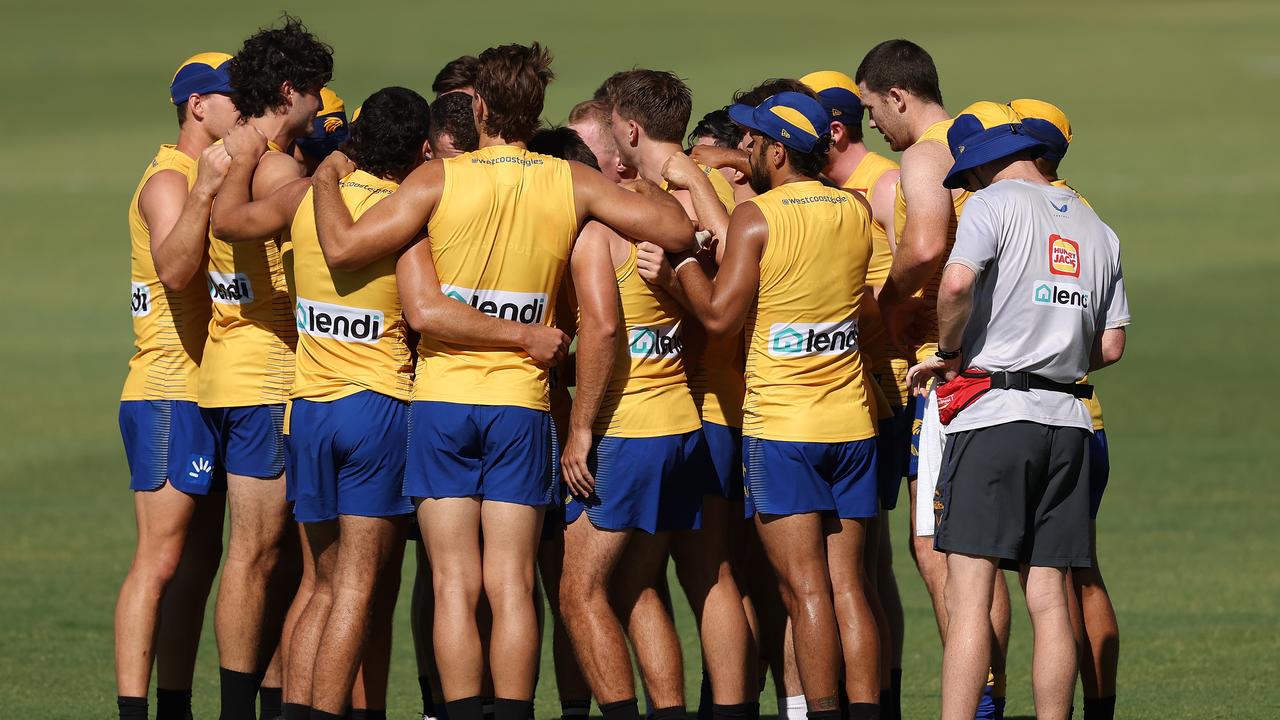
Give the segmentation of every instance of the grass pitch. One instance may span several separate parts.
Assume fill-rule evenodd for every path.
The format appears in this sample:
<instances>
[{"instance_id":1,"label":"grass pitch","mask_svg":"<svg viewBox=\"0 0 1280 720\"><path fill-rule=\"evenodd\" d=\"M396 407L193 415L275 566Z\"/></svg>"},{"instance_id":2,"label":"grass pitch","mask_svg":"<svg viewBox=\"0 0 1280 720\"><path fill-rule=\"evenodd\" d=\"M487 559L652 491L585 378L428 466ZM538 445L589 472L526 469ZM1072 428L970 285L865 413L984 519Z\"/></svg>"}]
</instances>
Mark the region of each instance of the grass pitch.
<instances>
[{"instance_id":1,"label":"grass pitch","mask_svg":"<svg viewBox=\"0 0 1280 720\"><path fill-rule=\"evenodd\" d=\"M766 3L519 3L438 6L397 0L375 4L313 3L292 8L337 49L334 86L352 107L377 87L397 83L427 93L432 76L446 60L499 42L541 40L558 55L545 118L557 123L611 71L639 65L674 70L690 81L698 115L762 79L830 67L852 73L865 50L881 39L907 36L929 49L939 65L948 108L955 112L974 100L1043 97L1064 106L1074 123L1075 143L1063 171L1121 236L1134 321L1125 362L1097 375L1112 447L1113 480L1098 524L1102 562L1122 623L1121 718L1213 717L1268 718L1279 716L1277 614L1280 580L1275 557L1280 500L1275 484L1276 322L1272 313L1280 255L1273 234L1280 223L1280 179L1268 135L1280 110L1280 6L1270 2L894 3L841 3L807 6ZM274 7L235 0L199 8L157 2L8 4L4 14L4 132L0 134L0 213L6 281L0 287L4 339L0 357L0 528L0 706L7 717L110 717L113 708L112 607L134 543L125 464L114 416L131 343L124 291L127 271L126 205L154 146L176 136L165 88L178 61L200 50L234 50L244 36L275 18ZM905 551L905 513L893 515L907 624L903 712L912 719L936 715L940 654L927 597ZM409 639L406 584L398 615L390 716L411 718L418 694ZM1008 715L1030 716L1029 629L1015 590ZM217 664L210 619L195 684L197 718L217 716ZM696 702L697 645L686 607L680 607L691 703ZM539 693L539 717L558 712L549 661Z\"/></svg>"}]
</instances>

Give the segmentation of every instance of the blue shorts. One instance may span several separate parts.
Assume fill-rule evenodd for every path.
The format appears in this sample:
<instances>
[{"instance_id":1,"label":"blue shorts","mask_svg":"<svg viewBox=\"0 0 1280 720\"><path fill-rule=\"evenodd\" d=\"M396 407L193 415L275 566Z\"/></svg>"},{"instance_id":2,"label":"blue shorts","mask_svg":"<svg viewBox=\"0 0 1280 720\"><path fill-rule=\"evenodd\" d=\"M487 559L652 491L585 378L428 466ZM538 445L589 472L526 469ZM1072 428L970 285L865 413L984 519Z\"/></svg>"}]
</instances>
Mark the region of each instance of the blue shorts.
<instances>
[{"instance_id":1,"label":"blue shorts","mask_svg":"<svg viewBox=\"0 0 1280 720\"><path fill-rule=\"evenodd\" d=\"M715 495L733 501L741 501L744 496L742 473L742 432L740 428L735 428L704 421L702 425L704 438L708 449L713 472L708 475L704 487L704 494Z\"/></svg>"},{"instance_id":2,"label":"blue shorts","mask_svg":"<svg viewBox=\"0 0 1280 720\"><path fill-rule=\"evenodd\" d=\"M1105 431L1100 429L1091 434L1089 444L1089 511L1091 520L1096 520L1102 499L1109 480L1109 448Z\"/></svg>"},{"instance_id":3,"label":"blue shorts","mask_svg":"<svg viewBox=\"0 0 1280 720\"><path fill-rule=\"evenodd\" d=\"M257 406L214 408L201 408L201 412L217 444L218 455L228 474L267 479L277 478L284 472L285 458L283 432L285 404L270 404Z\"/></svg>"},{"instance_id":4,"label":"blue shorts","mask_svg":"<svg viewBox=\"0 0 1280 720\"><path fill-rule=\"evenodd\" d=\"M876 462L876 438L835 443L791 442L745 437L744 441L743 460L747 493L747 517L757 513L768 515L792 515L816 512L832 513L843 519L876 517L878 513Z\"/></svg>"},{"instance_id":5,"label":"blue shorts","mask_svg":"<svg viewBox=\"0 0 1280 720\"><path fill-rule=\"evenodd\" d=\"M915 456L911 433L911 423L914 417L914 401L905 406L893 408L893 416L879 421L879 433L876 437L876 468L877 486L883 510L893 510L897 505L897 497L901 491L902 480Z\"/></svg>"},{"instance_id":6,"label":"blue shorts","mask_svg":"<svg viewBox=\"0 0 1280 720\"><path fill-rule=\"evenodd\" d=\"M925 406L925 399L913 396L909 397L907 405L903 410L905 416L912 418L909 430L909 451L907 455L907 463L906 474L908 478L914 478L918 476L919 445Z\"/></svg>"},{"instance_id":7,"label":"blue shorts","mask_svg":"<svg viewBox=\"0 0 1280 720\"><path fill-rule=\"evenodd\" d=\"M332 521L340 515L375 517L401 516L412 512L412 503L402 494L407 440L407 403L367 390L330 402L295 400L292 404L288 442L290 462L289 478L293 489L294 514L299 523Z\"/></svg>"},{"instance_id":8,"label":"blue shorts","mask_svg":"<svg viewBox=\"0 0 1280 720\"><path fill-rule=\"evenodd\" d=\"M408 454L403 492L407 497L432 499L466 497L532 506L544 506L557 502L556 477L552 464L552 427L549 412L513 406L472 405L431 401L412 402L409 409Z\"/></svg>"},{"instance_id":9,"label":"blue shorts","mask_svg":"<svg viewBox=\"0 0 1280 720\"><path fill-rule=\"evenodd\" d=\"M130 471L130 489L137 491L156 491L168 481L176 489L188 494L199 495L226 491L225 471L217 459L215 439L207 427L196 402L169 400L134 400L120 402L119 424Z\"/></svg>"},{"instance_id":10,"label":"blue shorts","mask_svg":"<svg viewBox=\"0 0 1280 720\"><path fill-rule=\"evenodd\" d=\"M595 527L606 530L638 529L650 533L696 529L700 527L705 478L712 472L711 461L701 429L682 434L645 438L595 437L587 465L594 478L594 494L585 500L570 497L565 508L565 523L572 524L584 511Z\"/></svg>"}]
</instances>

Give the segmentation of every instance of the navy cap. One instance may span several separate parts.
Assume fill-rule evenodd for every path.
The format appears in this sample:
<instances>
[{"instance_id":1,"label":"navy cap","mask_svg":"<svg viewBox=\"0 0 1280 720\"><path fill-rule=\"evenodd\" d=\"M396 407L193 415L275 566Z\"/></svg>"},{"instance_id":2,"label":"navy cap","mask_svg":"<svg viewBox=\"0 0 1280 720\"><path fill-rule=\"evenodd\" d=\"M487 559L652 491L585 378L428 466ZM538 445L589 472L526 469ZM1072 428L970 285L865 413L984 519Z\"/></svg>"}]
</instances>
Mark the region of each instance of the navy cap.
<instances>
[{"instance_id":1,"label":"navy cap","mask_svg":"<svg viewBox=\"0 0 1280 720\"><path fill-rule=\"evenodd\" d=\"M233 57L224 53L209 52L198 54L184 61L175 74L171 82L171 99L174 105L180 105L186 102L191 94L228 93L232 92L229 65Z\"/></svg>"},{"instance_id":2,"label":"navy cap","mask_svg":"<svg viewBox=\"0 0 1280 720\"><path fill-rule=\"evenodd\" d=\"M944 187L955 189L963 186L963 172L1022 151L1030 150L1034 158L1043 155L1048 149L1048 145L1034 133L1045 133L1045 129L1034 125L1039 122L1048 125L1044 120L1027 119L1020 123L1001 123L986 129L976 115L962 114L954 120L948 132L948 143L955 162L943 182Z\"/></svg>"},{"instance_id":3,"label":"navy cap","mask_svg":"<svg viewBox=\"0 0 1280 720\"><path fill-rule=\"evenodd\" d=\"M841 72L827 70L813 72L801 78L801 82L815 92L820 102L829 112L832 120L838 120L847 124L859 124L862 118L863 107L857 86L853 79Z\"/></svg>"},{"instance_id":4,"label":"navy cap","mask_svg":"<svg viewBox=\"0 0 1280 720\"><path fill-rule=\"evenodd\" d=\"M731 119L740 125L763 134L791 149L805 153L811 152L820 139L829 135L829 112L813 97L801 93L786 91L770 97L754 108L744 104L733 104L728 111Z\"/></svg>"}]
</instances>

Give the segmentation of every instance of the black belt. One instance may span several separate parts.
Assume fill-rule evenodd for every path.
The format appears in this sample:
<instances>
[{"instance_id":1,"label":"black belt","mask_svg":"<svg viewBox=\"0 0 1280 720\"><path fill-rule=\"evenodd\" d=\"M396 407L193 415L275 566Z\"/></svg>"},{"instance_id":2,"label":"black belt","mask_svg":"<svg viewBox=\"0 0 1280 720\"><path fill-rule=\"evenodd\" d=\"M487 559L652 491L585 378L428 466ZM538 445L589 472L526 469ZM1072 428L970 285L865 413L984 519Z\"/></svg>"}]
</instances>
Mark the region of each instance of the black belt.
<instances>
[{"instance_id":1,"label":"black belt","mask_svg":"<svg viewBox=\"0 0 1280 720\"><path fill-rule=\"evenodd\" d=\"M1066 393L1080 399L1092 398L1095 389L1091 384L1069 383L1057 382L1031 373L998 371L990 373L991 381L991 389L1003 389L1025 391L1034 389Z\"/></svg>"}]
</instances>

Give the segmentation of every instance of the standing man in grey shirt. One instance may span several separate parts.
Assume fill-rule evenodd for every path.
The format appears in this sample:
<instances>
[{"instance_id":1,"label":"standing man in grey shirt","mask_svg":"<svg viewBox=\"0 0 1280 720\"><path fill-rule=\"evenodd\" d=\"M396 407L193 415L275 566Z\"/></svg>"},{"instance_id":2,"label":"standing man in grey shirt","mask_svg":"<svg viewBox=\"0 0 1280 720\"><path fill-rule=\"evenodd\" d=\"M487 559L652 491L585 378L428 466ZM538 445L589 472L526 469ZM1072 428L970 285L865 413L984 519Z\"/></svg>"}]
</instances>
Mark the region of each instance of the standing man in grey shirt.
<instances>
[{"instance_id":1,"label":"standing man in grey shirt","mask_svg":"<svg viewBox=\"0 0 1280 720\"><path fill-rule=\"evenodd\" d=\"M955 162L943 185L974 191L959 221L956 242L946 265L938 297L939 353L909 370L909 381L920 390L932 375L948 381L938 391L938 404L946 435L936 547L949 555L945 598L950 621L945 643L942 686L942 720L968 720L974 716L989 666L992 581L998 567L1020 567L1027 576L1027 603L1035 634L1033 676L1037 718L1063 720L1069 717L1076 671L1076 648L1067 609L1066 568L1089 565L1087 455L1091 418L1080 399L1093 394L1090 386L1076 384L1087 373L1120 360L1129 319L1116 236L1072 190L1049 185L1033 162L1047 147L1031 133L1036 119L984 129L976 116L960 115L947 134Z\"/></svg>"}]
</instances>

